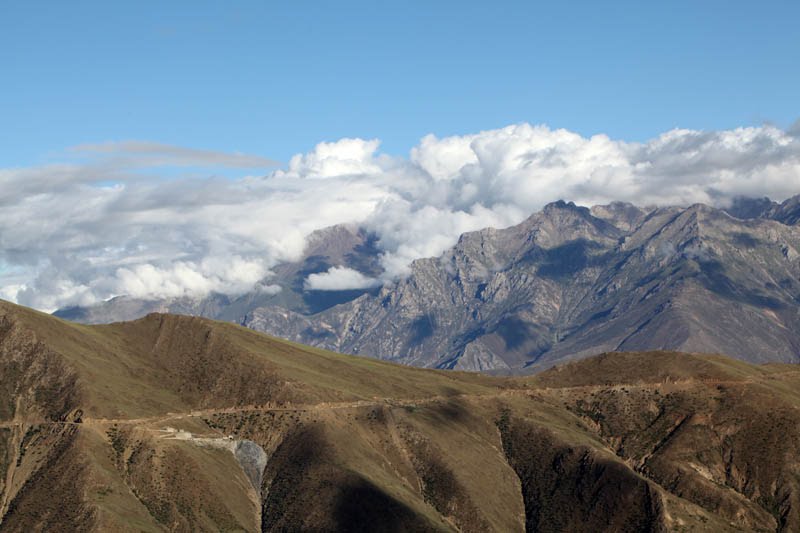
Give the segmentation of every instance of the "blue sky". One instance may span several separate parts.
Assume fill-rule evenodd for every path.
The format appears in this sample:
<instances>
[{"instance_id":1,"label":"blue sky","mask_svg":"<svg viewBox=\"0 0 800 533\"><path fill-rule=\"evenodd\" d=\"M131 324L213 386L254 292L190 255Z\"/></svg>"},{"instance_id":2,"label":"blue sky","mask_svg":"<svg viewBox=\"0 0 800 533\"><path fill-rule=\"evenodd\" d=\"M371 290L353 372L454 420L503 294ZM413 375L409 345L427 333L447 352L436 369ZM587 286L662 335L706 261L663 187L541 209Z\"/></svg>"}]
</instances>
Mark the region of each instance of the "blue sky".
<instances>
[{"instance_id":1,"label":"blue sky","mask_svg":"<svg viewBox=\"0 0 800 533\"><path fill-rule=\"evenodd\" d=\"M137 140L204 149L245 152L285 162L294 153L309 151L317 142L345 137L381 138L383 152L405 154L428 132L441 136L475 132L521 122L542 123L588 135L601 132L622 140L645 140L674 127L713 130L772 122L784 128L800 117L800 1L554 2L357 2L191 2L3 2L0 14L0 167L30 166L62 159L64 150L79 144Z\"/></svg>"},{"instance_id":2,"label":"blue sky","mask_svg":"<svg viewBox=\"0 0 800 533\"><path fill-rule=\"evenodd\" d=\"M320 287L354 288L401 280L415 259L438 256L466 231L517 224L552 200L564 199L588 206L619 200L645 205L726 205L739 196L766 196L779 201L800 193L800 6L799 1L532 2L371 1L193 2L0 1L0 297L47 311L70 305L88 305L118 295L167 298L271 289L271 268L300 258L311 232L336 224L356 224L377 236L383 271L376 280L357 272L331 271L313 282Z\"/></svg>"}]
</instances>

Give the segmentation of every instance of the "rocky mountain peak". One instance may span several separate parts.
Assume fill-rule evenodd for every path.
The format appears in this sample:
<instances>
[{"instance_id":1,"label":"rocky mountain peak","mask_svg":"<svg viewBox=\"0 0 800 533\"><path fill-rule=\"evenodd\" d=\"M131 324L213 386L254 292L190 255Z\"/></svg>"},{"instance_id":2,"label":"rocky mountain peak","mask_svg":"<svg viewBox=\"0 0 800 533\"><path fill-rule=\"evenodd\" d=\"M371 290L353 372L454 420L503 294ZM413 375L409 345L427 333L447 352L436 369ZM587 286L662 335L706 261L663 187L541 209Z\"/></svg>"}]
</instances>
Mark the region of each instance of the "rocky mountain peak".
<instances>
[{"instance_id":1,"label":"rocky mountain peak","mask_svg":"<svg viewBox=\"0 0 800 533\"><path fill-rule=\"evenodd\" d=\"M331 292L306 290L303 281L310 275L341 264L372 276L380 274L379 249L374 237L353 226L339 226L315 233L301 262L277 266L272 283L281 284L282 292L271 296L245 296L226 304L221 298L196 309L296 341L349 353L370 355L415 365L474 370L522 371L544 368L560 361L613 350L672 349L724 353L753 360L795 361L800 359L800 227L779 220L777 207L759 218L740 218L710 206L640 208L632 204L614 203L589 209L559 200L515 226L466 233L439 257L414 260L408 277L372 290ZM799 203L797 198L779 204L789 214Z\"/></svg>"},{"instance_id":2,"label":"rocky mountain peak","mask_svg":"<svg viewBox=\"0 0 800 533\"><path fill-rule=\"evenodd\" d=\"M780 204L772 201L767 197L759 198L737 197L732 200L731 205L724 209L730 215L740 219L747 219L760 218L766 215Z\"/></svg>"},{"instance_id":3,"label":"rocky mountain peak","mask_svg":"<svg viewBox=\"0 0 800 533\"><path fill-rule=\"evenodd\" d=\"M594 206L590 209L591 214L595 217L603 220L611 224L624 232L630 232L640 224L644 218L653 209L640 208L630 203L624 202L612 202L611 204Z\"/></svg>"}]
</instances>

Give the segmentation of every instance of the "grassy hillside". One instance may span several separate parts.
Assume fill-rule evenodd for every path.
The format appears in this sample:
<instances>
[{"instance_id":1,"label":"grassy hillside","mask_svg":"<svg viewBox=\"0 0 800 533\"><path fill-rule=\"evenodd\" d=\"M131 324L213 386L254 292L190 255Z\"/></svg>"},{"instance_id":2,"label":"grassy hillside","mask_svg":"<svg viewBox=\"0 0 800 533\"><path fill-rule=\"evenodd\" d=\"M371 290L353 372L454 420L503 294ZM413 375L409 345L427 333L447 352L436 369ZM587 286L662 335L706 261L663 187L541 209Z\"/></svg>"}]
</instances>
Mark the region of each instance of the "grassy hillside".
<instances>
[{"instance_id":1,"label":"grassy hillside","mask_svg":"<svg viewBox=\"0 0 800 533\"><path fill-rule=\"evenodd\" d=\"M410 398L469 393L490 393L498 383L475 374L425 371L364 358L349 357L287 342L234 325L195 317L153 314L133 322L88 326L67 322L39 312L0 302L0 319L27 343L45 351L57 353L60 360L80 377L81 406L86 413L100 417L137 417L196 408L274 403L372 400L376 398Z\"/></svg>"},{"instance_id":2,"label":"grassy hillside","mask_svg":"<svg viewBox=\"0 0 800 533\"><path fill-rule=\"evenodd\" d=\"M725 358L663 352L609 354L555 368L533 377L509 378L416 369L299 346L229 324L184 316L150 315L134 322L97 326L77 325L0 301L0 527L4 530L237 531L305 529L367 531L798 531L800 523L800 368L789 365L755 366Z\"/></svg>"}]
</instances>

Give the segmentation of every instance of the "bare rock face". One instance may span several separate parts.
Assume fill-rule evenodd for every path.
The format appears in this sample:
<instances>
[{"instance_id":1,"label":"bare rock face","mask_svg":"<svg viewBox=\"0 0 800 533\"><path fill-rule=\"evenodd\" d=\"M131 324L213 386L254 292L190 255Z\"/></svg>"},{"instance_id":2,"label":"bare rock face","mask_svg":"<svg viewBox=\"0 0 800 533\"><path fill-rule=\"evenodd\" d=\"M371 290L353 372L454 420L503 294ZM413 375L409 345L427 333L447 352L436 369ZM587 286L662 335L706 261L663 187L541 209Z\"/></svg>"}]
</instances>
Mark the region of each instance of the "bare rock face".
<instances>
[{"instance_id":1,"label":"bare rock face","mask_svg":"<svg viewBox=\"0 0 800 533\"><path fill-rule=\"evenodd\" d=\"M263 475L267 462L267 456L263 448L254 442L249 440L243 440L235 442L234 455L245 473L255 489L260 493Z\"/></svg>"},{"instance_id":2,"label":"bare rock face","mask_svg":"<svg viewBox=\"0 0 800 533\"><path fill-rule=\"evenodd\" d=\"M278 266L273 282L283 287L277 295L250 294L234 299L217 295L198 302L108 302L97 309L64 311L64 317L90 322L131 317L153 308L229 320L297 342L347 353L367 355L417 366L486 371L515 372L545 368L561 360L589 356L608 351L667 349L726 354L753 362L797 362L800 357L800 195L780 204L766 200L738 200L724 211L706 206L643 208L621 202L589 209L564 202L552 203L517 226L504 229L490 228L462 235L458 243L438 257L415 260L408 277L378 289L334 292L305 290L303 282L309 274L344 265L372 276L380 274L376 238L357 228L338 226L315 233L301 262Z\"/></svg>"},{"instance_id":3,"label":"bare rock face","mask_svg":"<svg viewBox=\"0 0 800 533\"><path fill-rule=\"evenodd\" d=\"M413 365L470 370L515 370L544 368L561 360L617 350L669 349L729 354L747 361L800 361L800 227L765 218L741 219L704 205L646 210L621 203L587 209L558 201L517 226L502 230L489 229L463 235L456 246L439 257L414 261L409 278L310 317L291 317L269 308L256 309L245 317L245 325L302 342L349 353L368 354Z\"/></svg>"}]
</instances>

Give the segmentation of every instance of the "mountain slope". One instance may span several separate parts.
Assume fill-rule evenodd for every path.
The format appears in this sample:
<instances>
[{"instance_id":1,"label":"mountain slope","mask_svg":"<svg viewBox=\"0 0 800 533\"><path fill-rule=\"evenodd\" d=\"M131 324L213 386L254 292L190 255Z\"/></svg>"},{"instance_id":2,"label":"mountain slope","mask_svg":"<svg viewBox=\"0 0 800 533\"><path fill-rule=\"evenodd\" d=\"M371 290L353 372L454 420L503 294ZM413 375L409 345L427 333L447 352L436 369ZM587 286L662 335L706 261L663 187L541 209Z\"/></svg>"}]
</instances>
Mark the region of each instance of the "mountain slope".
<instances>
[{"instance_id":1,"label":"mountain slope","mask_svg":"<svg viewBox=\"0 0 800 533\"><path fill-rule=\"evenodd\" d=\"M528 378L502 378L400 367L376 360L339 355L282 341L230 324L189 317L152 314L138 321L104 326L82 326L0 302L0 364L4 401L0 415L0 518L3 530L120 531L292 530L425 531L796 531L800 524L800 456L800 367L789 365L755 366L723 358L661 352L610 354L565 365Z\"/></svg>"},{"instance_id":2,"label":"mountain slope","mask_svg":"<svg viewBox=\"0 0 800 533\"><path fill-rule=\"evenodd\" d=\"M282 288L276 295L262 289L236 298L215 295L199 300L184 299L165 302L142 302L121 297L88 309L60 310L58 316L90 323L135 318L153 310L196 314L235 322L294 341L347 353L361 353L416 366L512 372L545 368L561 360L616 350L670 349L725 354L753 361L800 361L800 228L798 220L799 195L780 204L767 200L740 199L724 211L697 204L686 208L641 208L621 202L587 209L563 202L552 203L517 226L499 230L491 228L463 235L457 244L439 257L414 261L409 277L377 289L342 291L307 290L307 276L337 265L355 269L369 276L379 276L379 241L361 229L339 225L313 234L302 261L276 266L275 275L263 284Z\"/></svg>"},{"instance_id":3,"label":"mountain slope","mask_svg":"<svg viewBox=\"0 0 800 533\"><path fill-rule=\"evenodd\" d=\"M670 349L725 354L752 361L799 361L800 351L800 227L764 219L742 220L707 206L642 210L623 203L588 209L561 202L550 205L518 226L502 230L490 229L463 235L458 244L438 258L414 261L409 278L309 318L274 308L255 309L243 323L255 329L278 333L291 339L349 353L367 353L413 365L472 370L542 368L561 360L616 350Z\"/></svg>"}]
</instances>

